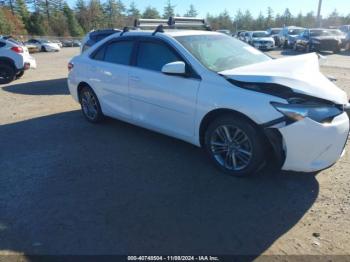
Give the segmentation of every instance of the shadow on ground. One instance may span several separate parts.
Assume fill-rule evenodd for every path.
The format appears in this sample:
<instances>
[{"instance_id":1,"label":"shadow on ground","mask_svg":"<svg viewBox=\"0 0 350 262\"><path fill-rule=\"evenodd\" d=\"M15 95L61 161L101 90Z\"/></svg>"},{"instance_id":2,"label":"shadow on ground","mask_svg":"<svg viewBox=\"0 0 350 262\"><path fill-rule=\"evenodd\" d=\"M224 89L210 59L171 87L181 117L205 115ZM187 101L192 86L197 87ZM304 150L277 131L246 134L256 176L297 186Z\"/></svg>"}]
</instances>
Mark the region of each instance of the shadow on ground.
<instances>
[{"instance_id":1,"label":"shadow on ground","mask_svg":"<svg viewBox=\"0 0 350 262\"><path fill-rule=\"evenodd\" d=\"M65 78L60 78L62 79L57 79L40 81L23 83L16 84L16 82L10 83L12 84L1 88L4 90L8 92L19 94L32 95L65 95L69 94L69 91L67 85L67 79Z\"/></svg>"},{"instance_id":2,"label":"shadow on ground","mask_svg":"<svg viewBox=\"0 0 350 262\"><path fill-rule=\"evenodd\" d=\"M314 175L280 173L270 168L255 176L244 179L232 178L217 171L210 163L200 149L177 140L114 120L108 120L96 126L86 122L78 110L0 126L0 171L0 250L9 250L31 254L177 254L242 254L257 255L262 253L275 241L294 226L312 205L318 194L319 187Z\"/></svg>"}]
</instances>

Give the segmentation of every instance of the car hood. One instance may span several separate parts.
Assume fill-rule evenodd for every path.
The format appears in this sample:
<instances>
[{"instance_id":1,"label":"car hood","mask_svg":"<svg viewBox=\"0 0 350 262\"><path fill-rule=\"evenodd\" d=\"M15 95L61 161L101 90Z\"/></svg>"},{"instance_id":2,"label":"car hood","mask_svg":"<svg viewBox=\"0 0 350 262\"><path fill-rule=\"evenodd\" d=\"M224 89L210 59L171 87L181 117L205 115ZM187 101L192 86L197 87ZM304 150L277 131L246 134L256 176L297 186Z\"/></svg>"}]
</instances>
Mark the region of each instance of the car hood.
<instances>
[{"instance_id":1,"label":"car hood","mask_svg":"<svg viewBox=\"0 0 350 262\"><path fill-rule=\"evenodd\" d=\"M253 40L256 41L273 41L273 38L271 37L254 37Z\"/></svg>"},{"instance_id":2,"label":"car hood","mask_svg":"<svg viewBox=\"0 0 350 262\"><path fill-rule=\"evenodd\" d=\"M277 84L291 88L296 93L307 95L331 101L337 104L347 104L348 102L346 93L339 88L319 71L319 67L318 56L314 53L301 55L286 58L272 59L267 61L220 72L218 73L228 78L238 81L252 83L272 83Z\"/></svg>"}]
</instances>

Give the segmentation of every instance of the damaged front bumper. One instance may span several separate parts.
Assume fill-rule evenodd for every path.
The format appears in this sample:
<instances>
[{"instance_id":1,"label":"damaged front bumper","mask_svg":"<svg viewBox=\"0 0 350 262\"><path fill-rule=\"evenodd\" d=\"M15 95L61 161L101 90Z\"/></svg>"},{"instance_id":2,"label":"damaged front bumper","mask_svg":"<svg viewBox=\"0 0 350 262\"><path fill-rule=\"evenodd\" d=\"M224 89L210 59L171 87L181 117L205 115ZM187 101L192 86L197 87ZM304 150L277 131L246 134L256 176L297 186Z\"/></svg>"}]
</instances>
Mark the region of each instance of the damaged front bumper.
<instances>
[{"instance_id":1,"label":"damaged front bumper","mask_svg":"<svg viewBox=\"0 0 350 262\"><path fill-rule=\"evenodd\" d=\"M282 123L269 127L265 127L265 133L271 143L280 164L282 170L304 172L315 172L330 167L342 156L349 134L349 119L348 115L350 110L348 107L348 110L340 115L334 118L331 123L319 123L308 118L302 120L286 126Z\"/></svg>"}]
</instances>

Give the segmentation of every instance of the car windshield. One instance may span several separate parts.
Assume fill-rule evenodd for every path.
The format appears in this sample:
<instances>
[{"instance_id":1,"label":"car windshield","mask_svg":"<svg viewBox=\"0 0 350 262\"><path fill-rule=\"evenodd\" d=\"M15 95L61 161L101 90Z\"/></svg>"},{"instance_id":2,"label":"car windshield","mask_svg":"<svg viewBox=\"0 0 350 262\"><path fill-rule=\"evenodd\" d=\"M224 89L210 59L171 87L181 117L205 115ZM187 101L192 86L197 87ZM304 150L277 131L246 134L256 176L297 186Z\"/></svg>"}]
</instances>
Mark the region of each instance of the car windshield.
<instances>
[{"instance_id":1,"label":"car windshield","mask_svg":"<svg viewBox=\"0 0 350 262\"><path fill-rule=\"evenodd\" d=\"M218 35L202 35L180 36L174 38L178 41L194 56L206 67L210 70L218 72L243 66L266 61L270 60L271 58L252 47L240 41L226 35Z\"/></svg>"},{"instance_id":2,"label":"car windshield","mask_svg":"<svg viewBox=\"0 0 350 262\"><path fill-rule=\"evenodd\" d=\"M288 32L289 35L298 35L303 32L303 29L289 29Z\"/></svg>"},{"instance_id":3,"label":"car windshield","mask_svg":"<svg viewBox=\"0 0 350 262\"><path fill-rule=\"evenodd\" d=\"M253 32L252 36L255 38L261 37L265 37L269 36L267 32Z\"/></svg>"},{"instance_id":4,"label":"car windshield","mask_svg":"<svg viewBox=\"0 0 350 262\"><path fill-rule=\"evenodd\" d=\"M311 37L312 36L340 36L342 35L340 31L334 30L326 30L318 29L316 30L310 30Z\"/></svg>"},{"instance_id":5,"label":"car windshield","mask_svg":"<svg viewBox=\"0 0 350 262\"><path fill-rule=\"evenodd\" d=\"M271 29L271 34L277 34L282 30L280 29L273 29L272 31Z\"/></svg>"}]
</instances>

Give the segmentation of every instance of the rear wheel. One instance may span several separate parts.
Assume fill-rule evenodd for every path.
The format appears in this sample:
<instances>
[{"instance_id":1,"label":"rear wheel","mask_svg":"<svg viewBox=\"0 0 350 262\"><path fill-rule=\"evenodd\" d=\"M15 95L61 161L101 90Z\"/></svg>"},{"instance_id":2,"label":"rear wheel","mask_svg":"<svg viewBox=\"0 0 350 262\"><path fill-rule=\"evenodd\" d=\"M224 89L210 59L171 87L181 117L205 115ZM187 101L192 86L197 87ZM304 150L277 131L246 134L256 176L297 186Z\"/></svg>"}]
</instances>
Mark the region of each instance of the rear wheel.
<instances>
[{"instance_id":1,"label":"rear wheel","mask_svg":"<svg viewBox=\"0 0 350 262\"><path fill-rule=\"evenodd\" d=\"M18 79L22 77L23 77L24 73L24 70L20 71L20 72L16 74L16 79Z\"/></svg>"},{"instance_id":2,"label":"rear wheel","mask_svg":"<svg viewBox=\"0 0 350 262\"><path fill-rule=\"evenodd\" d=\"M312 50L311 49L310 44L307 44L305 48L305 52L308 53Z\"/></svg>"},{"instance_id":3,"label":"rear wheel","mask_svg":"<svg viewBox=\"0 0 350 262\"><path fill-rule=\"evenodd\" d=\"M11 82L16 79L16 74L14 69L13 67L9 65L3 64L4 65L0 65L0 84L7 84Z\"/></svg>"},{"instance_id":4,"label":"rear wheel","mask_svg":"<svg viewBox=\"0 0 350 262\"><path fill-rule=\"evenodd\" d=\"M79 94L80 102L83 114L88 121L95 123L100 122L103 118L103 114L97 97L93 90L89 87L85 86L80 90Z\"/></svg>"},{"instance_id":5,"label":"rear wheel","mask_svg":"<svg viewBox=\"0 0 350 262\"><path fill-rule=\"evenodd\" d=\"M299 51L298 50L296 42L293 46L293 50L295 51Z\"/></svg>"},{"instance_id":6,"label":"rear wheel","mask_svg":"<svg viewBox=\"0 0 350 262\"><path fill-rule=\"evenodd\" d=\"M246 176L254 173L259 170L264 162L264 145L262 137L253 124L243 118L232 115L226 115L217 119L209 125L205 135L205 144L206 150L210 157L216 165L218 167L225 172L234 176Z\"/></svg>"},{"instance_id":7,"label":"rear wheel","mask_svg":"<svg viewBox=\"0 0 350 262\"><path fill-rule=\"evenodd\" d=\"M341 50L341 48L339 46L337 47L336 48L333 52L334 54L335 52L335 54L340 52Z\"/></svg>"}]
</instances>

